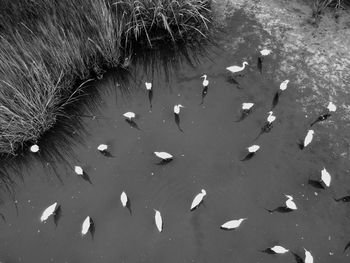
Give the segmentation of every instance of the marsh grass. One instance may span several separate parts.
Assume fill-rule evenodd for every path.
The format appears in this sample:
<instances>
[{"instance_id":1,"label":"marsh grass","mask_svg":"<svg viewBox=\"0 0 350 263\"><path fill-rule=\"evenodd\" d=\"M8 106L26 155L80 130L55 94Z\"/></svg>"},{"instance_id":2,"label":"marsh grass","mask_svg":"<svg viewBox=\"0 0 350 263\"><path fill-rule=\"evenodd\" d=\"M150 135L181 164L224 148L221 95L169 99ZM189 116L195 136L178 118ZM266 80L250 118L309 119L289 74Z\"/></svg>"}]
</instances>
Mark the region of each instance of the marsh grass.
<instances>
[{"instance_id":1,"label":"marsh grass","mask_svg":"<svg viewBox=\"0 0 350 263\"><path fill-rule=\"evenodd\" d=\"M313 0L313 17L315 18L319 18L319 16L323 13L326 8L342 9L349 8L350 6L350 0Z\"/></svg>"},{"instance_id":2,"label":"marsh grass","mask_svg":"<svg viewBox=\"0 0 350 263\"><path fill-rule=\"evenodd\" d=\"M134 47L145 45L152 48L157 41L190 40L195 37L205 36L209 28L210 9L209 0L106 0L2 0L0 12L0 154L13 154L22 149L29 143L37 142L44 133L55 125L57 118L71 118L65 110L67 106L78 101L80 96L84 96L84 82L90 78L100 78L105 71L125 63L125 59L132 56Z\"/></svg>"}]
</instances>

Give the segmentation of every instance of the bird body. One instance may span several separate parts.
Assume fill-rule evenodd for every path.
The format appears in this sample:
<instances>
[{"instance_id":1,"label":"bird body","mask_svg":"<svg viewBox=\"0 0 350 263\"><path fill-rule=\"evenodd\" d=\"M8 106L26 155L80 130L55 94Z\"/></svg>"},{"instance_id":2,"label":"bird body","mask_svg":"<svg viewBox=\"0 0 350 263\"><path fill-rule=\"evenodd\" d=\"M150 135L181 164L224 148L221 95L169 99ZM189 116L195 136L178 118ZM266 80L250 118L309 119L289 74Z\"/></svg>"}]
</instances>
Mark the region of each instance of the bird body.
<instances>
[{"instance_id":1,"label":"bird body","mask_svg":"<svg viewBox=\"0 0 350 263\"><path fill-rule=\"evenodd\" d=\"M197 194L193 200L191 206L190 210L192 211L200 205L203 200L203 199L206 195L206 191L203 189L202 188L201 193Z\"/></svg>"},{"instance_id":2,"label":"bird body","mask_svg":"<svg viewBox=\"0 0 350 263\"><path fill-rule=\"evenodd\" d=\"M313 263L314 261L313 262L313 257L311 253L307 250L304 248L305 254L305 261L304 259L305 263Z\"/></svg>"},{"instance_id":3,"label":"bird body","mask_svg":"<svg viewBox=\"0 0 350 263\"><path fill-rule=\"evenodd\" d=\"M31 152L36 153L39 151L39 146L35 144L31 146L30 149Z\"/></svg>"},{"instance_id":4,"label":"bird body","mask_svg":"<svg viewBox=\"0 0 350 263\"><path fill-rule=\"evenodd\" d=\"M243 63L242 67L238 66L232 66L225 68L232 73L235 73L240 72L244 70L246 65L248 65L248 63L247 62L243 62Z\"/></svg>"},{"instance_id":5,"label":"bird body","mask_svg":"<svg viewBox=\"0 0 350 263\"><path fill-rule=\"evenodd\" d=\"M330 101L327 107L328 111L331 112L335 112L337 108L336 105L331 102Z\"/></svg>"},{"instance_id":6,"label":"bird body","mask_svg":"<svg viewBox=\"0 0 350 263\"><path fill-rule=\"evenodd\" d=\"M152 83L146 82L145 81L145 86L147 90L151 90L152 88Z\"/></svg>"},{"instance_id":7,"label":"bird body","mask_svg":"<svg viewBox=\"0 0 350 263\"><path fill-rule=\"evenodd\" d=\"M271 250L277 254L283 254L289 252L289 250L281 246L277 245L271 248Z\"/></svg>"},{"instance_id":8,"label":"bird body","mask_svg":"<svg viewBox=\"0 0 350 263\"><path fill-rule=\"evenodd\" d=\"M293 197L290 195L284 195L287 197L286 206L288 208L293 210L297 210L297 207L294 201L293 202Z\"/></svg>"},{"instance_id":9,"label":"bird body","mask_svg":"<svg viewBox=\"0 0 350 263\"><path fill-rule=\"evenodd\" d=\"M304 148L310 144L312 142L314 134L314 130L308 130L307 134L304 139L304 141L302 147L303 148Z\"/></svg>"},{"instance_id":10,"label":"bird body","mask_svg":"<svg viewBox=\"0 0 350 263\"><path fill-rule=\"evenodd\" d=\"M242 218L237 220L232 220L225 223L221 225L220 229L230 230L238 228L244 220L248 219L246 218Z\"/></svg>"},{"instance_id":11,"label":"bird body","mask_svg":"<svg viewBox=\"0 0 350 263\"><path fill-rule=\"evenodd\" d=\"M254 103L242 103L242 110L250 110L254 105Z\"/></svg>"},{"instance_id":12,"label":"bird body","mask_svg":"<svg viewBox=\"0 0 350 263\"><path fill-rule=\"evenodd\" d=\"M50 216L54 214L57 208L57 202L55 202L55 203L46 208L43 212L40 219L41 221L42 222L46 221Z\"/></svg>"},{"instance_id":13,"label":"bird body","mask_svg":"<svg viewBox=\"0 0 350 263\"><path fill-rule=\"evenodd\" d=\"M81 233L83 236L87 234L89 231L92 224L92 218L91 220L90 216L87 216L83 222L82 226Z\"/></svg>"},{"instance_id":14,"label":"bird body","mask_svg":"<svg viewBox=\"0 0 350 263\"><path fill-rule=\"evenodd\" d=\"M123 114L124 117L130 120L134 118L135 118L136 114L133 112L127 112Z\"/></svg>"},{"instance_id":15,"label":"bird body","mask_svg":"<svg viewBox=\"0 0 350 263\"><path fill-rule=\"evenodd\" d=\"M102 152L107 150L108 149L108 145L105 144L101 144L97 147L98 151Z\"/></svg>"},{"instance_id":16,"label":"bird body","mask_svg":"<svg viewBox=\"0 0 350 263\"><path fill-rule=\"evenodd\" d=\"M175 114L179 114L180 113L180 109L185 107L180 104L177 105L175 105L174 108L174 112Z\"/></svg>"},{"instance_id":17,"label":"bird body","mask_svg":"<svg viewBox=\"0 0 350 263\"><path fill-rule=\"evenodd\" d=\"M250 153L254 153L258 151L260 148L260 146L258 145L253 145L247 148Z\"/></svg>"},{"instance_id":18,"label":"bird body","mask_svg":"<svg viewBox=\"0 0 350 263\"><path fill-rule=\"evenodd\" d=\"M75 168L75 173L79 175L83 175L84 173L83 168L80 166L75 166L74 170Z\"/></svg>"},{"instance_id":19,"label":"bird body","mask_svg":"<svg viewBox=\"0 0 350 263\"><path fill-rule=\"evenodd\" d=\"M155 155L159 158L163 160L169 160L173 158L174 157L170 154L166 152L154 152Z\"/></svg>"},{"instance_id":20,"label":"bird body","mask_svg":"<svg viewBox=\"0 0 350 263\"><path fill-rule=\"evenodd\" d=\"M272 53L272 50L266 49L264 49L260 51L261 56L266 56Z\"/></svg>"},{"instance_id":21,"label":"bird body","mask_svg":"<svg viewBox=\"0 0 350 263\"><path fill-rule=\"evenodd\" d=\"M328 171L324 168L323 168L321 172L321 179L324 184L328 187L330 186L331 180L331 176Z\"/></svg>"},{"instance_id":22,"label":"bird body","mask_svg":"<svg viewBox=\"0 0 350 263\"><path fill-rule=\"evenodd\" d=\"M207 80L207 75L206 74L201 77L204 78L202 83L203 87L207 87L209 84L209 80Z\"/></svg>"},{"instance_id":23,"label":"bird body","mask_svg":"<svg viewBox=\"0 0 350 263\"><path fill-rule=\"evenodd\" d=\"M128 198L125 192L123 191L120 197L121 202L123 207L126 207L127 206Z\"/></svg>"},{"instance_id":24,"label":"bird body","mask_svg":"<svg viewBox=\"0 0 350 263\"><path fill-rule=\"evenodd\" d=\"M162 232L163 226L163 224L161 214L158 210L154 209L155 213L155 223L159 232Z\"/></svg>"},{"instance_id":25,"label":"bird body","mask_svg":"<svg viewBox=\"0 0 350 263\"><path fill-rule=\"evenodd\" d=\"M280 85L280 90L282 91L286 90L288 86L289 80L287 80L283 81Z\"/></svg>"}]
</instances>

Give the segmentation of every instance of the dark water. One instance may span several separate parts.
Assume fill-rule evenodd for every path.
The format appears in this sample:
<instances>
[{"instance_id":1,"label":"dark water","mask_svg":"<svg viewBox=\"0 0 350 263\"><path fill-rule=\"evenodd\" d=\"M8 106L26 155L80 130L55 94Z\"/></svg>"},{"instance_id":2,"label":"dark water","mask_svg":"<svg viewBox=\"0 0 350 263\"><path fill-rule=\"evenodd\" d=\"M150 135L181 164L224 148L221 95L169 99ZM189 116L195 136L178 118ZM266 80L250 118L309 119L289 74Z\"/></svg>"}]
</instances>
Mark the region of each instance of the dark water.
<instances>
[{"instance_id":1,"label":"dark water","mask_svg":"<svg viewBox=\"0 0 350 263\"><path fill-rule=\"evenodd\" d=\"M344 247L350 239L350 205L332 200L350 193L349 163L339 154L349 146L330 143L330 138L345 135L326 124L315 124L314 129L316 134L311 146L302 151L298 148L297 141L305 136L310 120L306 119L297 101L301 95L290 75L291 83L274 110L277 119L270 132L262 135L253 143L265 121L279 83L273 78L279 57L264 59L264 75L260 74L256 67L257 55L255 49L261 39L254 34L246 34L237 52L230 45L240 33L256 29L255 23L238 14L229 22L232 26L219 33L216 40L217 46L208 46L203 54L189 50L190 64L184 52L162 54L147 67L147 61L135 61L129 76L111 72L101 82L91 84L100 92L93 95L95 110L86 110L79 126L66 130L67 137L52 135L43 146L41 155L28 154L26 165L17 169L24 181L18 180L13 198L6 198L0 208L7 222L0 222L0 261L5 262L229 262L243 263L250 262L296 262L291 254L271 255L260 253L263 249L279 244L303 256L303 248L310 250L318 263L349 262L349 252L343 254ZM56 201L62 206L62 216L56 227L51 217L45 224L39 221L43 209ZM246 59L250 65L245 72L245 76L237 79L241 89L229 80L225 67L239 64ZM326 190L316 189L307 184L308 179L318 179L324 166L333 175L331 187ZM272 209L285 204L284 194L292 194L299 210L289 213L268 213L265 209ZM83 220L89 215L95 221L95 235L82 237L80 233ZM242 102L255 102L253 112L242 122L235 122L239 115ZM157 165L158 161L153 155L153 151L166 151L174 155L174 160L166 165ZM227 220L249 218L235 231L224 231L219 228ZM204 204L190 213L191 200L203 188L207 191ZM246 148L255 143L262 147L250 161L240 162L246 153ZM140 130L131 127L121 115L129 110L139 114L135 120ZM154 225L154 209L161 211L165 229L160 234ZM125 190L131 201L132 216L120 203L120 193ZM89 176L92 185L74 174L74 165L81 165ZM185 106L180 113L181 132L174 121L173 106L180 103ZM153 83L153 106L150 110L148 94L144 85L145 80ZM202 74L207 74L210 84L202 105ZM112 157L103 156L96 149L101 142L108 144ZM341 121L336 114L331 117L334 122Z\"/></svg>"}]
</instances>

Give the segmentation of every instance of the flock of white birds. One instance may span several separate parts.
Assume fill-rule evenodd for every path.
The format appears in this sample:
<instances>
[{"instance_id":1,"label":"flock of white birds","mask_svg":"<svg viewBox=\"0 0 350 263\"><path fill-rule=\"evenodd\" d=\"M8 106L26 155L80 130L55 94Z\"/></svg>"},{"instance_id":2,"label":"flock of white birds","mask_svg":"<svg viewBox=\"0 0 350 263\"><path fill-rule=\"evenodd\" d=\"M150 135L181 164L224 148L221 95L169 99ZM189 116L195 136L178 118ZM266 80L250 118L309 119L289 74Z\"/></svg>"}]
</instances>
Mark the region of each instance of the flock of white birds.
<instances>
[{"instance_id":1,"label":"flock of white birds","mask_svg":"<svg viewBox=\"0 0 350 263\"><path fill-rule=\"evenodd\" d=\"M284 212L297 210L297 205L293 200L293 196L289 195L285 195L286 199L285 206L267 211L274 212L281 208ZM226 230L230 230L238 228L248 218L241 218L239 219L233 219L226 222L221 225L220 228ZM331 176L327 170L324 167L321 171L321 179L315 181L323 187L329 187L331 183ZM192 211L198 207L203 201L207 193L203 188L194 198L189 209ZM43 223L52 215L54 215L59 205L56 202L45 209L42 214L40 219ZM271 109L268 113L265 125L261 128L261 133L269 132L276 117ZM283 254L289 252L290 250L280 245L276 245L261 251L270 254ZM93 225L93 219L88 215L82 223L81 233L84 237L90 230ZM313 129L309 129L303 141L300 142L299 146L302 150L309 145L312 141L315 133ZM161 212L155 209L154 210L154 218L155 224L159 232L162 232L163 228L163 222ZM273 108L278 102L279 97L286 89L290 80L286 80L281 83L278 91L277 91L273 100ZM320 116L311 126L315 123L327 119L331 113L336 111L336 106L331 102L329 102L326 113ZM292 252L297 262L313 263L313 256L308 250L304 249L305 253L304 259ZM241 160L243 161L248 160L254 156L256 152L260 149L259 145L255 144L247 147L247 156ZM170 162L174 157L170 153L154 151L154 154L163 162ZM254 102L244 102L242 105L242 119L250 113L254 106ZM249 63L243 62L242 66L232 66L225 68L233 74L241 73ZM128 196L124 190L121 194L120 199L122 206L130 209ZM127 112L122 115L129 121L133 121L137 115L133 112ZM262 57L269 55L273 51L266 49L260 51L259 62L262 63ZM108 145L104 144L100 144L96 149L102 153L106 153L108 150ZM74 169L75 173L80 176L84 176L84 172L83 168L79 166L75 166ZM177 118L183 105L179 104L174 106L174 113ZM203 75L204 80L202 84L205 89L209 86L209 80L207 79L207 75ZM39 152L39 146L35 144L29 148L33 153ZM146 82L145 86L148 91L152 91L152 83Z\"/></svg>"}]
</instances>

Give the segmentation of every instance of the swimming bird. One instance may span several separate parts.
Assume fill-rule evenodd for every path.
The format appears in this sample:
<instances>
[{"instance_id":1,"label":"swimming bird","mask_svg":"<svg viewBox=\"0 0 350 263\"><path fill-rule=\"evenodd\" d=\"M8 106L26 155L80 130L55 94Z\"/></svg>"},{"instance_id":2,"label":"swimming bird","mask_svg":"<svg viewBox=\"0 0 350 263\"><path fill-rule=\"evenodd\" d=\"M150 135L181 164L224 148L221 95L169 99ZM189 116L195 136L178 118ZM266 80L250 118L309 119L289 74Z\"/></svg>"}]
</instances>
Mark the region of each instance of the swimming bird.
<instances>
[{"instance_id":1,"label":"swimming bird","mask_svg":"<svg viewBox=\"0 0 350 263\"><path fill-rule=\"evenodd\" d=\"M272 105L272 109L278 104L279 100L279 98L284 90L286 90L288 86L289 80L287 80L283 81L280 85L279 89L275 94L275 95L273 99Z\"/></svg>"},{"instance_id":2,"label":"swimming bird","mask_svg":"<svg viewBox=\"0 0 350 263\"><path fill-rule=\"evenodd\" d=\"M192 211L196 209L203 201L203 199L206 195L207 194L205 190L203 189L202 188L201 193L197 194L193 200L191 206L190 211Z\"/></svg>"},{"instance_id":3,"label":"swimming bird","mask_svg":"<svg viewBox=\"0 0 350 263\"><path fill-rule=\"evenodd\" d=\"M55 202L44 210L40 218L40 221L43 222L47 220L52 214L53 216L58 206L58 204L59 203Z\"/></svg>"},{"instance_id":4,"label":"swimming bird","mask_svg":"<svg viewBox=\"0 0 350 263\"><path fill-rule=\"evenodd\" d=\"M93 238L94 230L94 223L91 217L89 216L87 216L83 222L81 232L82 236L85 236L89 231L91 234Z\"/></svg>"},{"instance_id":5,"label":"swimming bird","mask_svg":"<svg viewBox=\"0 0 350 263\"><path fill-rule=\"evenodd\" d=\"M303 143L301 142L298 144L300 149L302 150L312 142L314 134L314 130L308 130L307 134L304 139Z\"/></svg>"},{"instance_id":6,"label":"swimming bird","mask_svg":"<svg viewBox=\"0 0 350 263\"><path fill-rule=\"evenodd\" d=\"M175 122L178 128L182 133L183 131L180 125L180 112L181 108L186 108L180 104L178 104L174 106L174 114Z\"/></svg>"},{"instance_id":7,"label":"swimming bird","mask_svg":"<svg viewBox=\"0 0 350 263\"><path fill-rule=\"evenodd\" d=\"M272 123L276 120L276 116L274 116L272 111L270 111L269 110L267 119L265 123L261 129L260 133L258 135L255 139L256 141L263 133L267 133L271 131L272 127Z\"/></svg>"},{"instance_id":8,"label":"swimming bird","mask_svg":"<svg viewBox=\"0 0 350 263\"><path fill-rule=\"evenodd\" d=\"M285 203L287 208L294 210L297 210L297 207L294 201L293 202L293 197L290 195L285 195L285 196L287 199Z\"/></svg>"},{"instance_id":9,"label":"swimming bird","mask_svg":"<svg viewBox=\"0 0 350 263\"><path fill-rule=\"evenodd\" d=\"M293 197L290 195L285 195L285 196L287 199L285 203L285 206L280 206L274 209L266 209L267 211L271 213L275 212L284 213L293 212L291 211L297 210L297 207L294 201L293 202Z\"/></svg>"},{"instance_id":10,"label":"swimming bird","mask_svg":"<svg viewBox=\"0 0 350 263\"><path fill-rule=\"evenodd\" d=\"M263 57L268 55L272 53L272 51L268 49L264 49L259 52L261 54L258 57L258 64L257 62L259 72L262 74L262 69Z\"/></svg>"},{"instance_id":11,"label":"swimming bird","mask_svg":"<svg viewBox=\"0 0 350 263\"><path fill-rule=\"evenodd\" d=\"M132 213L131 210L131 206L130 201L125 192L126 191L123 191L120 197L121 202L123 207L125 207L129 210L130 214Z\"/></svg>"},{"instance_id":12,"label":"swimming bird","mask_svg":"<svg viewBox=\"0 0 350 263\"><path fill-rule=\"evenodd\" d=\"M137 115L133 112L127 112L122 115L125 117L125 121L132 127L138 129L136 130L141 130L138 126L136 122L135 123L134 119L136 116Z\"/></svg>"},{"instance_id":13,"label":"swimming bird","mask_svg":"<svg viewBox=\"0 0 350 263\"><path fill-rule=\"evenodd\" d=\"M148 90L148 95L150 106L151 109L152 107L153 91L152 87L152 83L146 82L145 81L145 85L147 92Z\"/></svg>"},{"instance_id":14,"label":"swimming bird","mask_svg":"<svg viewBox=\"0 0 350 263\"><path fill-rule=\"evenodd\" d=\"M242 218L237 220L232 220L225 223L220 226L221 229L226 230L232 230L238 228L244 220L248 219L246 218Z\"/></svg>"},{"instance_id":15,"label":"swimming bird","mask_svg":"<svg viewBox=\"0 0 350 263\"><path fill-rule=\"evenodd\" d=\"M323 189L325 189L325 187L329 187L331 182L331 176L328 171L324 168L321 171L321 178L320 180L316 180L310 179L308 181L309 184L316 188Z\"/></svg>"},{"instance_id":16,"label":"swimming bird","mask_svg":"<svg viewBox=\"0 0 350 263\"><path fill-rule=\"evenodd\" d=\"M30 149L31 152L35 153L39 152L39 148L40 149L38 145L36 144L35 144L31 146Z\"/></svg>"},{"instance_id":17,"label":"swimming bird","mask_svg":"<svg viewBox=\"0 0 350 263\"><path fill-rule=\"evenodd\" d=\"M163 223L162 219L161 214L158 210L154 209L155 213L155 223L157 228L159 232L162 232L163 228Z\"/></svg>"},{"instance_id":18,"label":"swimming bird","mask_svg":"<svg viewBox=\"0 0 350 263\"><path fill-rule=\"evenodd\" d=\"M248 154L240 161L245 161L251 159L256 153L260 148L260 146L258 145L253 145L247 148L248 152Z\"/></svg>"},{"instance_id":19,"label":"swimming bird","mask_svg":"<svg viewBox=\"0 0 350 263\"><path fill-rule=\"evenodd\" d=\"M202 83L203 87L202 93L202 97L200 105L202 105L204 103L204 99L206 96L208 92L209 80L207 80L207 75L203 75L202 78L204 78Z\"/></svg>"},{"instance_id":20,"label":"swimming bird","mask_svg":"<svg viewBox=\"0 0 350 263\"><path fill-rule=\"evenodd\" d=\"M336 105L331 102L330 101L327 107L327 111L328 112L324 113L318 117L315 121L310 124L310 128L311 127L315 124L319 122L321 122L327 119L331 116L331 112L335 112L337 108Z\"/></svg>"},{"instance_id":21,"label":"swimming bird","mask_svg":"<svg viewBox=\"0 0 350 263\"><path fill-rule=\"evenodd\" d=\"M136 114L133 112L127 112L123 114L123 116L131 121L132 119L136 117Z\"/></svg>"},{"instance_id":22,"label":"swimming bird","mask_svg":"<svg viewBox=\"0 0 350 263\"><path fill-rule=\"evenodd\" d=\"M275 247L268 248L262 251L262 252L270 254L284 254L288 252L289 252L289 250L281 246L277 245L273 246Z\"/></svg>"},{"instance_id":23,"label":"swimming bird","mask_svg":"<svg viewBox=\"0 0 350 263\"><path fill-rule=\"evenodd\" d=\"M313 257L310 251L309 251L304 248L305 254L305 263L312 263L314 262Z\"/></svg>"},{"instance_id":24,"label":"swimming bird","mask_svg":"<svg viewBox=\"0 0 350 263\"><path fill-rule=\"evenodd\" d=\"M350 196L344 196L340 198L335 198L333 199L337 202L341 201L344 202L350 202Z\"/></svg>"},{"instance_id":25,"label":"swimming bird","mask_svg":"<svg viewBox=\"0 0 350 263\"><path fill-rule=\"evenodd\" d=\"M173 160L173 156L170 154L166 152L159 152L155 151L154 153L157 157L161 159L161 163L159 164L164 164L168 163Z\"/></svg>"},{"instance_id":26,"label":"swimming bird","mask_svg":"<svg viewBox=\"0 0 350 263\"><path fill-rule=\"evenodd\" d=\"M112 157L112 156L108 150L108 145L104 144L100 144L97 148L98 151L103 155L107 157Z\"/></svg>"},{"instance_id":27,"label":"swimming bird","mask_svg":"<svg viewBox=\"0 0 350 263\"><path fill-rule=\"evenodd\" d=\"M74 169L75 173L79 176L83 178L84 180L90 182L88 183L92 184L91 180L87 173L85 172L81 166L75 166Z\"/></svg>"},{"instance_id":28,"label":"swimming bird","mask_svg":"<svg viewBox=\"0 0 350 263\"><path fill-rule=\"evenodd\" d=\"M240 72L244 70L246 65L248 65L248 62L244 61L242 67L234 65L234 66L227 67L226 69L232 73L234 74Z\"/></svg>"},{"instance_id":29,"label":"swimming bird","mask_svg":"<svg viewBox=\"0 0 350 263\"><path fill-rule=\"evenodd\" d=\"M242 107L241 114L240 118L237 120L235 121L237 122L241 121L247 117L251 112L254 105L254 103L246 102L248 103L242 103Z\"/></svg>"}]
</instances>

